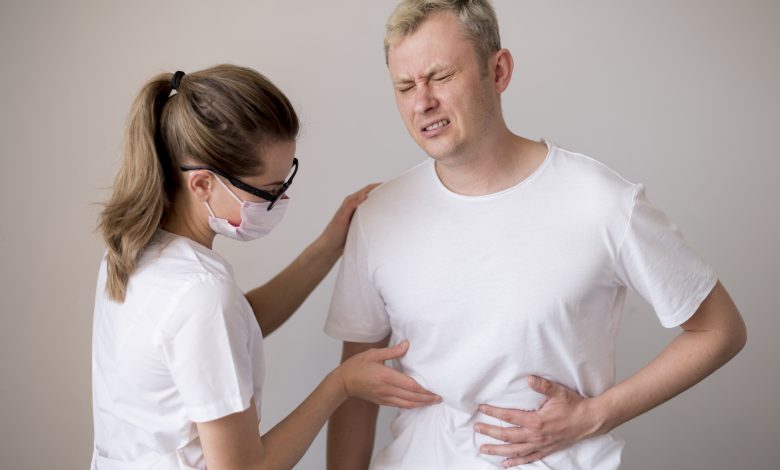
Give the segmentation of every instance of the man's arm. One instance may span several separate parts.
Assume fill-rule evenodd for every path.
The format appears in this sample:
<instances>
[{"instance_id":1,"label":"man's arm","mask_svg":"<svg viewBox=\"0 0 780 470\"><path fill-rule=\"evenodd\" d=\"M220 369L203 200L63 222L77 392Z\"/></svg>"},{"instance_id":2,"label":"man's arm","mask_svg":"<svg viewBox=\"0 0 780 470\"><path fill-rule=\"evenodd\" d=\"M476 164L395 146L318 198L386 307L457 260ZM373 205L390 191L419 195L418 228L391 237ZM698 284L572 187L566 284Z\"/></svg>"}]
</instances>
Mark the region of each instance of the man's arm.
<instances>
[{"instance_id":1,"label":"man's arm","mask_svg":"<svg viewBox=\"0 0 780 470\"><path fill-rule=\"evenodd\" d=\"M331 416L328 423L327 440L327 470L366 470L369 465L373 450L378 409L378 405L356 398L348 398ZM389 336L382 341L375 343L363 343L343 342L342 363L354 355L372 348L380 348L388 346Z\"/></svg>"},{"instance_id":2,"label":"man's arm","mask_svg":"<svg viewBox=\"0 0 780 470\"><path fill-rule=\"evenodd\" d=\"M691 318L682 325L683 330L656 358L634 375L594 398L584 398L568 388L537 377L528 378L531 388L548 396L547 400L539 410L532 412L504 409L481 404L480 409L485 413L519 427L501 428L480 423L476 425L477 431L509 443L502 445L484 445L482 453L507 456L506 467L532 462L583 439L606 433L629 420L665 402L699 382L734 357L745 345L747 336L744 322L737 308L722 284L719 281Z\"/></svg>"}]
</instances>

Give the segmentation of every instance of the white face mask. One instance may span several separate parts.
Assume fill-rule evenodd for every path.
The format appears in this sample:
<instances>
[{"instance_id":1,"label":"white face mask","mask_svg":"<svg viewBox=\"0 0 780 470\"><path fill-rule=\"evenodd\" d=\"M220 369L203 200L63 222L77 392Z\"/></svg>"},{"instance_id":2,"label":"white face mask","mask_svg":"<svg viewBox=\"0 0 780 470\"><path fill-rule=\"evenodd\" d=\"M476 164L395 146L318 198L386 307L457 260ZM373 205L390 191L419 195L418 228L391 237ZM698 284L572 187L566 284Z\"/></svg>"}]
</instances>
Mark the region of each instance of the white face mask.
<instances>
[{"instance_id":1,"label":"white face mask","mask_svg":"<svg viewBox=\"0 0 780 470\"><path fill-rule=\"evenodd\" d=\"M283 218L289 202L288 198L279 199L269 212L268 208L271 202L258 203L242 201L217 175L213 175L220 183L241 206L240 212L241 222L239 226L234 226L226 219L217 217L206 200L204 202L209 212L209 226L216 233L240 241L251 241L265 236L275 228Z\"/></svg>"}]
</instances>

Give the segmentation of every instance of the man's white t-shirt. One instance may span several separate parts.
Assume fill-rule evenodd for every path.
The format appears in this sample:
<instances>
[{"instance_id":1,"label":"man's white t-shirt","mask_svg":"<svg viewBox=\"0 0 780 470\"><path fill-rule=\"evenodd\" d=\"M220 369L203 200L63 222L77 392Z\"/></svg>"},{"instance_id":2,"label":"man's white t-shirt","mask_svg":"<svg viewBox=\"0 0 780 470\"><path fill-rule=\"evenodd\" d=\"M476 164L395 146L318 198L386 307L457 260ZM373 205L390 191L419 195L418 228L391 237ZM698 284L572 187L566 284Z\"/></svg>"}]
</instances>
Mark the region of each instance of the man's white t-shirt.
<instances>
[{"instance_id":1,"label":"man's white t-shirt","mask_svg":"<svg viewBox=\"0 0 780 470\"><path fill-rule=\"evenodd\" d=\"M104 258L99 273L94 311L92 367L95 444L92 470L168 469L206 469L196 423L210 421L248 408L253 397L259 414L265 364L262 335L252 310L235 281L230 265L215 252L187 238L160 231L140 258L136 272L130 277L125 303L110 301L106 292L106 262Z\"/></svg>"},{"instance_id":2,"label":"man's white t-shirt","mask_svg":"<svg viewBox=\"0 0 780 470\"><path fill-rule=\"evenodd\" d=\"M412 345L398 367L444 399L441 405L401 411L390 428L395 439L372 460L373 470L494 470L504 458L479 454L479 445L494 439L473 432L474 422L509 425L476 412L480 403L535 411L545 398L527 387L527 376L537 375L562 384L587 397L597 396L615 384L615 340L628 286L651 304L664 327L675 327L688 320L714 286L718 277L685 242L677 228L646 199L642 185L629 183L599 161L549 145L547 158L533 174L510 189L486 196L462 196L448 190L438 178L431 159L374 190L354 215L326 326L328 335L350 342L375 342L392 333L391 343L407 338ZM618 468L623 443L608 434L583 441L522 468L603 470Z\"/></svg>"}]
</instances>

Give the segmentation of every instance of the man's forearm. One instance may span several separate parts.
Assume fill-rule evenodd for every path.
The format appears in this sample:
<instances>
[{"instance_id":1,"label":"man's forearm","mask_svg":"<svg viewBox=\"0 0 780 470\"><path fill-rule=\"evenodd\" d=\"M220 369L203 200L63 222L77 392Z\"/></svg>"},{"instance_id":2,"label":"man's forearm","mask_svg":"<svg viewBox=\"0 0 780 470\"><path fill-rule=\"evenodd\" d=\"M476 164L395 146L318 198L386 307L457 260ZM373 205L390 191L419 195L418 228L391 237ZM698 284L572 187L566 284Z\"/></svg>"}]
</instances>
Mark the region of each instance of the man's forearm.
<instances>
[{"instance_id":1,"label":"man's forearm","mask_svg":"<svg viewBox=\"0 0 780 470\"><path fill-rule=\"evenodd\" d=\"M497 426L480 423L476 425L477 431L507 443L497 445L485 444L479 450L485 454L505 456L504 466L522 465L539 460L552 453L568 447L581 440L606 433L623 423L661 404L694 385L728 361L744 346L746 339L745 327L739 312L719 281L691 318L682 325L684 331L665 348L660 355L633 376L593 398L585 398L567 387L536 376L529 377L529 388L545 395L547 399L539 410L532 412L496 407L484 404L479 409L488 415L514 425L514 427Z\"/></svg>"},{"instance_id":2,"label":"man's forearm","mask_svg":"<svg viewBox=\"0 0 780 470\"><path fill-rule=\"evenodd\" d=\"M349 398L341 405L331 417L328 424L327 445L327 470L367 470L371 459L375 436L375 430L379 406L356 398Z\"/></svg>"},{"instance_id":3,"label":"man's forearm","mask_svg":"<svg viewBox=\"0 0 780 470\"><path fill-rule=\"evenodd\" d=\"M602 417L601 432L606 432L635 417L661 404L696 384L727 362L741 350L746 340L745 326L735 306L719 281L693 318L683 325L684 329L653 361L631 377L591 400L595 413Z\"/></svg>"}]
</instances>

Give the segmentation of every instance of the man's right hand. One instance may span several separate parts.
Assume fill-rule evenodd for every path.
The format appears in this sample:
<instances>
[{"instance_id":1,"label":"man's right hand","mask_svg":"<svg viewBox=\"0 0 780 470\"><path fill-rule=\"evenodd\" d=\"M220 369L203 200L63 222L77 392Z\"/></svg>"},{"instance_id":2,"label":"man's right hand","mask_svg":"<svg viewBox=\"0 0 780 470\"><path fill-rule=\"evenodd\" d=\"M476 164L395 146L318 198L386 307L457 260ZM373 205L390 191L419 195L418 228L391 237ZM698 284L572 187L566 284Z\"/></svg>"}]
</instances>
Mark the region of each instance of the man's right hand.
<instances>
[{"instance_id":1,"label":"man's right hand","mask_svg":"<svg viewBox=\"0 0 780 470\"><path fill-rule=\"evenodd\" d=\"M441 403L441 397L425 389L413 379L383 363L388 360L397 359L404 356L408 350L409 344L408 340L404 340L392 347L380 348L373 348L355 355L345 360L336 370L341 379L347 395L377 404L407 409Z\"/></svg>"}]
</instances>

